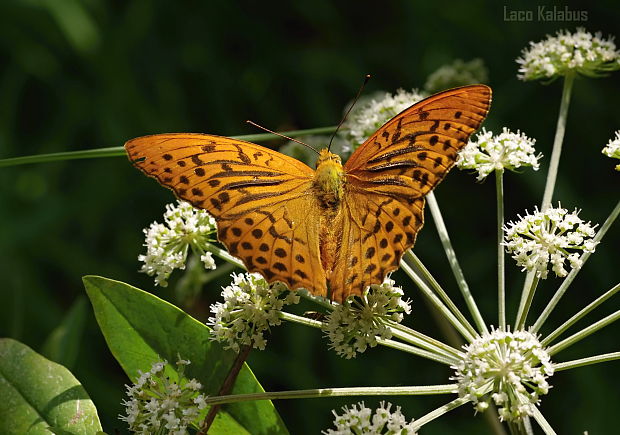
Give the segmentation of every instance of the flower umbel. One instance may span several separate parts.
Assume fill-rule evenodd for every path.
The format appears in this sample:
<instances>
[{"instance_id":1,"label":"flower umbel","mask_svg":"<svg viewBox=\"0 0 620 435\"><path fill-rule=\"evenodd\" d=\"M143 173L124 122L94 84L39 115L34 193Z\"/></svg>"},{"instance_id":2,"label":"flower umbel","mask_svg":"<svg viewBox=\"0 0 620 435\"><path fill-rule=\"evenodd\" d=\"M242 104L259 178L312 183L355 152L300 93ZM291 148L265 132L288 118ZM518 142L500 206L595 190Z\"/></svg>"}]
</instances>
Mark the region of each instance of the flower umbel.
<instances>
[{"instance_id":1,"label":"flower umbel","mask_svg":"<svg viewBox=\"0 0 620 435\"><path fill-rule=\"evenodd\" d=\"M594 35L579 27L575 33L571 33L566 30L559 31L556 36L547 36L547 39L536 43L530 41L530 46L522 51L522 55L516 60L520 65L518 76L521 80L533 80L542 79L551 80L573 71L589 77L598 77L612 71L620 69L620 53L617 49L612 37L604 40L600 31Z\"/></svg>"},{"instance_id":2,"label":"flower umbel","mask_svg":"<svg viewBox=\"0 0 620 435\"><path fill-rule=\"evenodd\" d=\"M349 131L349 136L353 144L354 149L360 145L381 126L389 120L405 109L423 99L426 95L415 90L408 92L400 88L394 95L387 93L384 98L377 100L374 99L367 103L353 110L345 124L345 128Z\"/></svg>"},{"instance_id":3,"label":"flower umbel","mask_svg":"<svg viewBox=\"0 0 620 435\"><path fill-rule=\"evenodd\" d=\"M578 251L593 253L597 244L592 239L596 233L590 222L585 222L578 216L579 210L569 213L567 209L550 207L543 212L535 208L535 212L522 217L516 222L510 222L504 227L505 235L504 244L507 250L524 270L535 271L538 277L543 279L547 278L549 262L551 263L553 272L560 277L566 276L568 272L564 267L566 259L572 268L580 268L582 264Z\"/></svg>"},{"instance_id":4,"label":"flower umbel","mask_svg":"<svg viewBox=\"0 0 620 435\"><path fill-rule=\"evenodd\" d=\"M485 411L492 400L498 407L498 412L501 420L514 421L532 415L534 407L539 401L540 396L548 393L550 386L546 380L555 372L548 354L534 334L522 330L513 332L496 329L475 339L471 344L464 346L466 355L458 365L453 367L456 371L454 379L458 381L459 396L472 400L476 411Z\"/></svg>"},{"instance_id":5,"label":"flower umbel","mask_svg":"<svg viewBox=\"0 0 620 435\"><path fill-rule=\"evenodd\" d=\"M507 169L513 171L522 167L531 166L534 170L538 170L539 166L538 160L543 156L541 154L535 155L535 139L531 139L519 131L515 134L505 127L501 134L494 136L492 132L484 129L477 135L476 140L471 140L459 153L456 164L460 169L475 169L478 173L477 179L482 180L495 170Z\"/></svg>"},{"instance_id":6,"label":"flower umbel","mask_svg":"<svg viewBox=\"0 0 620 435\"><path fill-rule=\"evenodd\" d=\"M620 159L620 130L615 132L615 138L610 140L605 148L603 148L602 153L608 157L613 158ZM620 172L620 164L618 164L615 169Z\"/></svg>"},{"instance_id":7,"label":"flower umbel","mask_svg":"<svg viewBox=\"0 0 620 435\"><path fill-rule=\"evenodd\" d=\"M167 203L164 215L164 224L153 222L149 228L144 230L146 237L145 244L147 251L146 255L141 255L137 258L144 263L140 271L146 273L150 276L155 276L155 284L163 287L167 286L167 280L174 269L184 269L188 253L190 247L200 258L206 269L215 269L215 263L211 254L205 250L207 244L215 240L212 237L216 230L216 221L204 210L197 209L187 202L178 201L177 205Z\"/></svg>"},{"instance_id":8,"label":"flower umbel","mask_svg":"<svg viewBox=\"0 0 620 435\"><path fill-rule=\"evenodd\" d=\"M215 316L209 318L207 324L213 327L211 339L225 343L225 348L238 352L243 345L250 345L263 351L267 342L263 334L272 326L278 325L282 322L278 313L284 306L299 303L299 297L296 293L289 291L285 285L279 282L270 285L261 275L244 273L245 274L232 274L233 283L223 289L222 294L225 301L211 305L211 311Z\"/></svg>"},{"instance_id":9,"label":"flower umbel","mask_svg":"<svg viewBox=\"0 0 620 435\"><path fill-rule=\"evenodd\" d=\"M373 347L377 345L377 337L388 339L392 337L389 322L401 322L403 318L403 313L409 314L411 310L410 300L402 300L403 292L400 287L394 287L394 281L388 278L380 285L371 285L362 298L350 298L339 305L329 314L324 329L330 342L330 347L335 349L338 355L349 359L366 350L368 346Z\"/></svg>"},{"instance_id":10,"label":"flower umbel","mask_svg":"<svg viewBox=\"0 0 620 435\"><path fill-rule=\"evenodd\" d=\"M371 409L365 406L364 402L360 402L351 406L351 408L344 406L342 415L338 415L335 410L332 411L335 417L334 423L335 429L329 429L321 433L328 435L346 435L350 434L365 435L375 435L382 434L391 435L402 434L415 435L416 433L413 428L413 418L409 423L401 412L401 407L396 407L395 412L391 412L392 404L388 402L387 405L382 401L373 416Z\"/></svg>"},{"instance_id":11,"label":"flower umbel","mask_svg":"<svg viewBox=\"0 0 620 435\"><path fill-rule=\"evenodd\" d=\"M188 433L187 428L198 419L202 410L206 407L205 396L199 393L202 386L197 380L184 378L184 368L191 362L179 359L177 363L178 381L173 381L163 373L167 363L166 361L155 363L150 371L141 374L135 384L131 386L127 385L128 400L122 401L126 408L126 416L122 415L118 417L129 424L129 430L135 433L147 435L153 433L183 435Z\"/></svg>"},{"instance_id":12,"label":"flower umbel","mask_svg":"<svg viewBox=\"0 0 620 435\"><path fill-rule=\"evenodd\" d=\"M455 59L452 63L441 66L427 78L424 89L430 94L454 87L488 82L488 71L482 59L477 58L467 62L460 59Z\"/></svg>"}]
</instances>

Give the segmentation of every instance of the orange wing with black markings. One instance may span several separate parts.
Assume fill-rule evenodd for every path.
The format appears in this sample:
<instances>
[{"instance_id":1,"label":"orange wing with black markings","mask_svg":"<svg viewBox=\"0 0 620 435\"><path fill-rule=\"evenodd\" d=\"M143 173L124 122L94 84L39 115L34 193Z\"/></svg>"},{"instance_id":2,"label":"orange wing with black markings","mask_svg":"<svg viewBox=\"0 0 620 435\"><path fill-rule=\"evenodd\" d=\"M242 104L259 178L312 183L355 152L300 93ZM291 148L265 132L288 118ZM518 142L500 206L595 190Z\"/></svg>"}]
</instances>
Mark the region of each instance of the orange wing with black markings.
<instances>
[{"instance_id":1,"label":"orange wing with black markings","mask_svg":"<svg viewBox=\"0 0 620 435\"><path fill-rule=\"evenodd\" d=\"M212 135L179 133L145 136L128 141L125 146L133 165L175 192L176 196L206 210L215 217L218 225L218 238L227 248L230 253L243 261L249 271L261 273L269 282L282 281L292 288L305 287L320 295L326 295L326 281L319 254L319 227L321 220L311 190L314 171L302 162L255 144Z\"/></svg>"},{"instance_id":2,"label":"orange wing with black markings","mask_svg":"<svg viewBox=\"0 0 620 435\"><path fill-rule=\"evenodd\" d=\"M359 147L345 164L346 182L342 218L339 222L341 232L339 254L329 279L331 290L343 298L351 294L361 294L368 285L381 283L390 271L397 269L402 254L414 244L417 235L423 224L424 196L440 182L455 163L458 152L466 145L471 134L478 129L489 111L491 100L491 89L483 85L472 85L445 91L430 97L405 110L384 125Z\"/></svg>"}]
</instances>

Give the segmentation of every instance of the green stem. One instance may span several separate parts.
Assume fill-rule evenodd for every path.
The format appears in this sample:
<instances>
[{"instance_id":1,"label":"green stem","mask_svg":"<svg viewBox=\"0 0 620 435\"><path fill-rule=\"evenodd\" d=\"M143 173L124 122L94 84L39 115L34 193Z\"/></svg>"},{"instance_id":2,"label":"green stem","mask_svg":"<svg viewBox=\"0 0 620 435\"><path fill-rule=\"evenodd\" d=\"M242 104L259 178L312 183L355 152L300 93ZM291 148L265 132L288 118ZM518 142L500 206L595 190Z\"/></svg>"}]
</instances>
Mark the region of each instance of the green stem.
<instances>
[{"instance_id":1,"label":"green stem","mask_svg":"<svg viewBox=\"0 0 620 435\"><path fill-rule=\"evenodd\" d=\"M601 329L620 319L620 310L615 312L573 335L548 348L547 351L550 355L557 353L566 348L574 344Z\"/></svg>"},{"instance_id":2,"label":"green stem","mask_svg":"<svg viewBox=\"0 0 620 435\"><path fill-rule=\"evenodd\" d=\"M477 332L454 303L445 291L416 255L409 249L405 254L404 259L413 270L427 283L431 285L433 289L456 317L469 331L473 335L477 335Z\"/></svg>"},{"instance_id":3,"label":"green stem","mask_svg":"<svg viewBox=\"0 0 620 435\"><path fill-rule=\"evenodd\" d=\"M452 245L440 210L436 199L432 191L426 196L428 204L442 244L449 262L451 268L461 292L478 328L479 332L483 333L488 331L487 327L482 317L468 286Z\"/></svg>"},{"instance_id":4,"label":"green stem","mask_svg":"<svg viewBox=\"0 0 620 435\"><path fill-rule=\"evenodd\" d=\"M556 433L551 426L544 417L536 405L533 408L533 416L534 418L541 428L546 435L556 435Z\"/></svg>"},{"instance_id":5,"label":"green stem","mask_svg":"<svg viewBox=\"0 0 620 435\"><path fill-rule=\"evenodd\" d=\"M559 327L541 341L542 346L548 346L553 340L590 312L619 291L620 289L620 283L619 283L581 310Z\"/></svg>"},{"instance_id":6,"label":"green stem","mask_svg":"<svg viewBox=\"0 0 620 435\"><path fill-rule=\"evenodd\" d=\"M220 405L228 403L235 403L258 400L271 400L294 399L328 397L367 396L426 395L447 394L453 394L457 392L458 388L456 384L446 384L444 385L416 386L404 387L366 387L332 388L282 391L276 392L268 392L209 397L205 400L208 405Z\"/></svg>"},{"instance_id":7,"label":"green stem","mask_svg":"<svg viewBox=\"0 0 620 435\"><path fill-rule=\"evenodd\" d=\"M560 107L553 146L549 169L548 173L541 207L542 211L546 210L550 206L552 199L558 171L564 135L566 126L567 116L575 74L570 72L565 75Z\"/></svg>"},{"instance_id":8,"label":"green stem","mask_svg":"<svg viewBox=\"0 0 620 435\"><path fill-rule=\"evenodd\" d=\"M237 258L229 254L227 251L209 243L205 247L205 251L207 251L236 266L245 270L246 270L245 265Z\"/></svg>"},{"instance_id":9,"label":"green stem","mask_svg":"<svg viewBox=\"0 0 620 435\"><path fill-rule=\"evenodd\" d=\"M579 272L581 268L573 269L567 276L533 326L533 333L536 333L540 329L570 285ZM620 200L618 202L602 226L593 239L595 243L600 242L602 238L606 233L614 222L620 213ZM590 252L586 252L581 255L580 260L583 266L591 254Z\"/></svg>"},{"instance_id":10,"label":"green stem","mask_svg":"<svg viewBox=\"0 0 620 435\"><path fill-rule=\"evenodd\" d=\"M522 329L525 325L526 321L538 283L540 279L534 274L532 278L531 284L526 290L522 297L517 316L515 323L515 330Z\"/></svg>"},{"instance_id":11,"label":"green stem","mask_svg":"<svg viewBox=\"0 0 620 435\"><path fill-rule=\"evenodd\" d=\"M442 406L419 418L414 421L412 426L414 431L418 431L422 426L452 410L457 408L471 401L467 398L458 398Z\"/></svg>"},{"instance_id":12,"label":"green stem","mask_svg":"<svg viewBox=\"0 0 620 435\"><path fill-rule=\"evenodd\" d=\"M409 251L407 251L400 264L404 272L408 275L427 298L462 335L467 341L472 342L474 339L475 333L470 332L454 315L442 301L438 298L427 284L413 269L408 263L407 258Z\"/></svg>"},{"instance_id":13,"label":"green stem","mask_svg":"<svg viewBox=\"0 0 620 435\"><path fill-rule=\"evenodd\" d=\"M0 159L0 167L12 166L28 164L67 160L126 156L125 150L123 146L113 147L76 151L63 152L26 156L3 159ZM334 126L316 128L284 132L281 134L291 137L295 137L307 135L326 134L334 133L336 127ZM271 133L232 136L231 138L239 140L258 142L279 138L279 136Z\"/></svg>"},{"instance_id":14,"label":"green stem","mask_svg":"<svg viewBox=\"0 0 620 435\"><path fill-rule=\"evenodd\" d=\"M506 331L505 292L505 261L503 241L504 210L503 195L503 169L495 170L496 178L497 215L497 229L498 279L498 316L499 328Z\"/></svg>"},{"instance_id":15,"label":"green stem","mask_svg":"<svg viewBox=\"0 0 620 435\"><path fill-rule=\"evenodd\" d=\"M559 371L576 368L593 364L617 360L620 359L620 352L614 352L605 354L579 359L566 362L553 364L555 371Z\"/></svg>"},{"instance_id":16,"label":"green stem","mask_svg":"<svg viewBox=\"0 0 620 435\"><path fill-rule=\"evenodd\" d=\"M411 340L411 344L415 344L428 349L442 350L446 355L457 358L461 358L465 355L462 352L455 348L438 340L432 338L418 331L412 329L402 324L397 323L392 326L395 335L398 333L397 337L406 341ZM422 343L426 343L423 346Z\"/></svg>"}]
</instances>

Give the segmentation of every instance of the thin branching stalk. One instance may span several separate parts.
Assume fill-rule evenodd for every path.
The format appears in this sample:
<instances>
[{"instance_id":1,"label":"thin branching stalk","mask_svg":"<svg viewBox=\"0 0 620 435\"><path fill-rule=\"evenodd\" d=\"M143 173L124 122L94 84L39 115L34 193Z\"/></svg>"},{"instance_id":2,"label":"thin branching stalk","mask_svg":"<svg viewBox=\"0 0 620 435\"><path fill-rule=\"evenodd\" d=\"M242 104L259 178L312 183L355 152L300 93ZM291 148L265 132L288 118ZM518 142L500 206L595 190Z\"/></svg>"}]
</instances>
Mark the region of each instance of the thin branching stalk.
<instances>
[{"instance_id":1,"label":"thin branching stalk","mask_svg":"<svg viewBox=\"0 0 620 435\"><path fill-rule=\"evenodd\" d=\"M405 342L426 350L436 354L444 357L446 361L451 360L453 361L453 365L458 363L460 359L458 356L451 352L447 351L442 347L431 344L427 341L418 338L413 335L409 334L397 329L396 327L392 327L391 330L393 337L401 340Z\"/></svg>"},{"instance_id":2,"label":"thin branching stalk","mask_svg":"<svg viewBox=\"0 0 620 435\"><path fill-rule=\"evenodd\" d=\"M404 343L399 342L394 340L384 339L377 337L377 343L389 347L409 353L450 366L456 364L459 359L445 352L440 352L432 350L426 350L420 347L414 346ZM323 323L319 321L296 315L291 313L280 311L278 314L281 319L285 320L320 329L323 325Z\"/></svg>"},{"instance_id":3,"label":"thin branching stalk","mask_svg":"<svg viewBox=\"0 0 620 435\"><path fill-rule=\"evenodd\" d=\"M457 408L469 402L470 400L466 398L458 398L436 409L414 421L412 427L414 431L419 430L422 426L452 410Z\"/></svg>"},{"instance_id":4,"label":"thin branching stalk","mask_svg":"<svg viewBox=\"0 0 620 435\"><path fill-rule=\"evenodd\" d=\"M599 363L617 360L620 359L620 352L614 352L612 353L603 354L595 356L579 359L566 362L553 364L555 371L559 371L576 368Z\"/></svg>"},{"instance_id":5,"label":"thin branching stalk","mask_svg":"<svg viewBox=\"0 0 620 435\"><path fill-rule=\"evenodd\" d=\"M496 180L497 216L497 245L498 262L497 266L498 270L498 316L499 328L506 331L506 319L505 296L505 261L503 241L504 210L503 195L503 169L495 170Z\"/></svg>"},{"instance_id":6,"label":"thin branching stalk","mask_svg":"<svg viewBox=\"0 0 620 435\"><path fill-rule=\"evenodd\" d=\"M597 331L611 324L620 318L620 310L615 312L584 329L563 340L547 349L549 355L553 355L587 337Z\"/></svg>"},{"instance_id":7,"label":"thin branching stalk","mask_svg":"<svg viewBox=\"0 0 620 435\"><path fill-rule=\"evenodd\" d=\"M220 248L210 243L206 245L205 250L209 252L238 267L245 270L244 264L237 258L230 255L227 251Z\"/></svg>"},{"instance_id":8,"label":"thin branching stalk","mask_svg":"<svg viewBox=\"0 0 620 435\"><path fill-rule=\"evenodd\" d=\"M533 416L534 418L546 435L556 435L556 433L551 426L544 417L538 408L538 407L534 406L533 409Z\"/></svg>"},{"instance_id":9,"label":"thin branching stalk","mask_svg":"<svg viewBox=\"0 0 620 435\"><path fill-rule=\"evenodd\" d=\"M472 342L474 339L474 334L463 325L446 306L434 293L424 280L424 279L419 276L407 262L405 258L403 258L400 263L403 270L413 281L427 298L445 317L467 341Z\"/></svg>"},{"instance_id":10,"label":"thin branching stalk","mask_svg":"<svg viewBox=\"0 0 620 435\"><path fill-rule=\"evenodd\" d=\"M447 344L426 335L420 332L406 326L398 323L393 325L392 329L403 333L407 336L415 337L416 341L417 340L423 341L440 349L446 352L455 357L460 358L465 355L464 353L453 347Z\"/></svg>"},{"instance_id":11,"label":"thin branching stalk","mask_svg":"<svg viewBox=\"0 0 620 435\"><path fill-rule=\"evenodd\" d=\"M542 340L541 345L545 346L549 345L552 341L598 306L617 293L620 289L620 283L619 283L584 308L574 315L564 323Z\"/></svg>"},{"instance_id":12,"label":"thin branching stalk","mask_svg":"<svg viewBox=\"0 0 620 435\"><path fill-rule=\"evenodd\" d=\"M532 279L531 284L526 290L522 297L517 316L515 323L515 330L522 329L525 325L531 304L536 291L539 280L538 276L533 275Z\"/></svg>"},{"instance_id":13,"label":"thin branching stalk","mask_svg":"<svg viewBox=\"0 0 620 435\"><path fill-rule=\"evenodd\" d=\"M566 277L533 326L532 332L535 333L540 329L570 285L579 272L581 268L576 269L572 269L571 271ZM593 239L596 244L601 241L603 237L617 218L620 213L620 200L618 202L602 226ZM591 252L585 252L580 256L580 260L582 263L582 267L591 255Z\"/></svg>"},{"instance_id":14,"label":"thin branching stalk","mask_svg":"<svg viewBox=\"0 0 620 435\"><path fill-rule=\"evenodd\" d=\"M228 403L234 403L258 400L277 400L328 397L363 396L390 396L423 395L452 394L457 392L458 388L456 384L445 384L443 385L417 386L403 387L362 387L340 388L330 388L269 392L209 397L204 401L209 405L220 405Z\"/></svg>"},{"instance_id":15,"label":"thin branching stalk","mask_svg":"<svg viewBox=\"0 0 620 435\"><path fill-rule=\"evenodd\" d=\"M43 154L3 159L0 159L0 167L13 166L27 164L78 159L87 159L107 157L114 157L127 156L123 145L117 147L113 147L85 150ZM322 134L331 134L336 130L336 126L330 126L310 129L282 132L282 134L291 137ZM247 141L258 142L279 138L279 136L269 133L232 136L230 138Z\"/></svg>"},{"instance_id":16,"label":"thin branching stalk","mask_svg":"<svg viewBox=\"0 0 620 435\"><path fill-rule=\"evenodd\" d=\"M426 196L428 204L442 244L452 270L469 310L473 317L479 332L483 333L489 331L471 293L453 248L440 210L436 199L432 191Z\"/></svg>"},{"instance_id":17,"label":"thin branching stalk","mask_svg":"<svg viewBox=\"0 0 620 435\"><path fill-rule=\"evenodd\" d=\"M451 311L470 332L472 335L476 335L477 332L463 314L454 303L445 291L418 257L409 249L404 256L404 261L408 263L409 266L429 284L430 284L436 293Z\"/></svg>"},{"instance_id":18,"label":"thin branching stalk","mask_svg":"<svg viewBox=\"0 0 620 435\"><path fill-rule=\"evenodd\" d=\"M566 125L567 116L575 74L574 72L570 72L565 75L560 107L553 146L547 178L541 206L543 212L549 207L551 203L556 182L563 141Z\"/></svg>"}]
</instances>

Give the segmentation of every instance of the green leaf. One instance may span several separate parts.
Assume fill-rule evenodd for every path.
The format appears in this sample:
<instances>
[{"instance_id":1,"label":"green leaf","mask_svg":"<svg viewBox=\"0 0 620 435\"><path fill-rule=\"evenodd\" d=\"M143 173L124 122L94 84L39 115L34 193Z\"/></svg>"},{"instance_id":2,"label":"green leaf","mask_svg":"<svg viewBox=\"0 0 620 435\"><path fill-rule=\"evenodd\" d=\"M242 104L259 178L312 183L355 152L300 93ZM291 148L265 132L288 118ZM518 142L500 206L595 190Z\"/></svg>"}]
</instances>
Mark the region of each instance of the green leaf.
<instances>
[{"instance_id":1,"label":"green leaf","mask_svg":"<svg viewBox=\"0 0 620 435\"><path fill-rule=\"evenodd\" d=\"M77 299L61 323L48 337L40 352L46 357L70 369L74 366L80 345L80 341L83 333L87 310L86 300L83 296Z\"/></svg>"},{"instance_id":2,"label":"green leaf","mask_svg":"<svg viewBox=\"0 0 620 435\"><path fill-rule=\"evenodd\" d=\"M223 350L218 343L210 341L210 329L178 308L148 293L121 282L94 276L87 276L82 279L93 306L96 318L112 353L133 382L138 378L138 370L145 372L157 361L166 360L174 365L179 356L192 362L185 370L187 378L196 378L202 383L204 393L216 396L236 357L236 353ZM254 434L288 434L287 430L271 401L256 401L225 405L220 409L209 434L236 434L246 432ZM244 394L264 391L247 365L243 365L231 394Z\"/></svg>"},{"instance_id":3,"label":"green leaf","mask_svg":"<svg viewBox=\"0 0 620 435\"><path fill-rule=\"evenodd\" d=\"M0 342L0 433L9 435L36 434L60 433L67 434L92 434L102 430L96 409L85 390L76 378L64 367L45 358L20 342L4 337Z\"/></svg>"}]
</instances>

